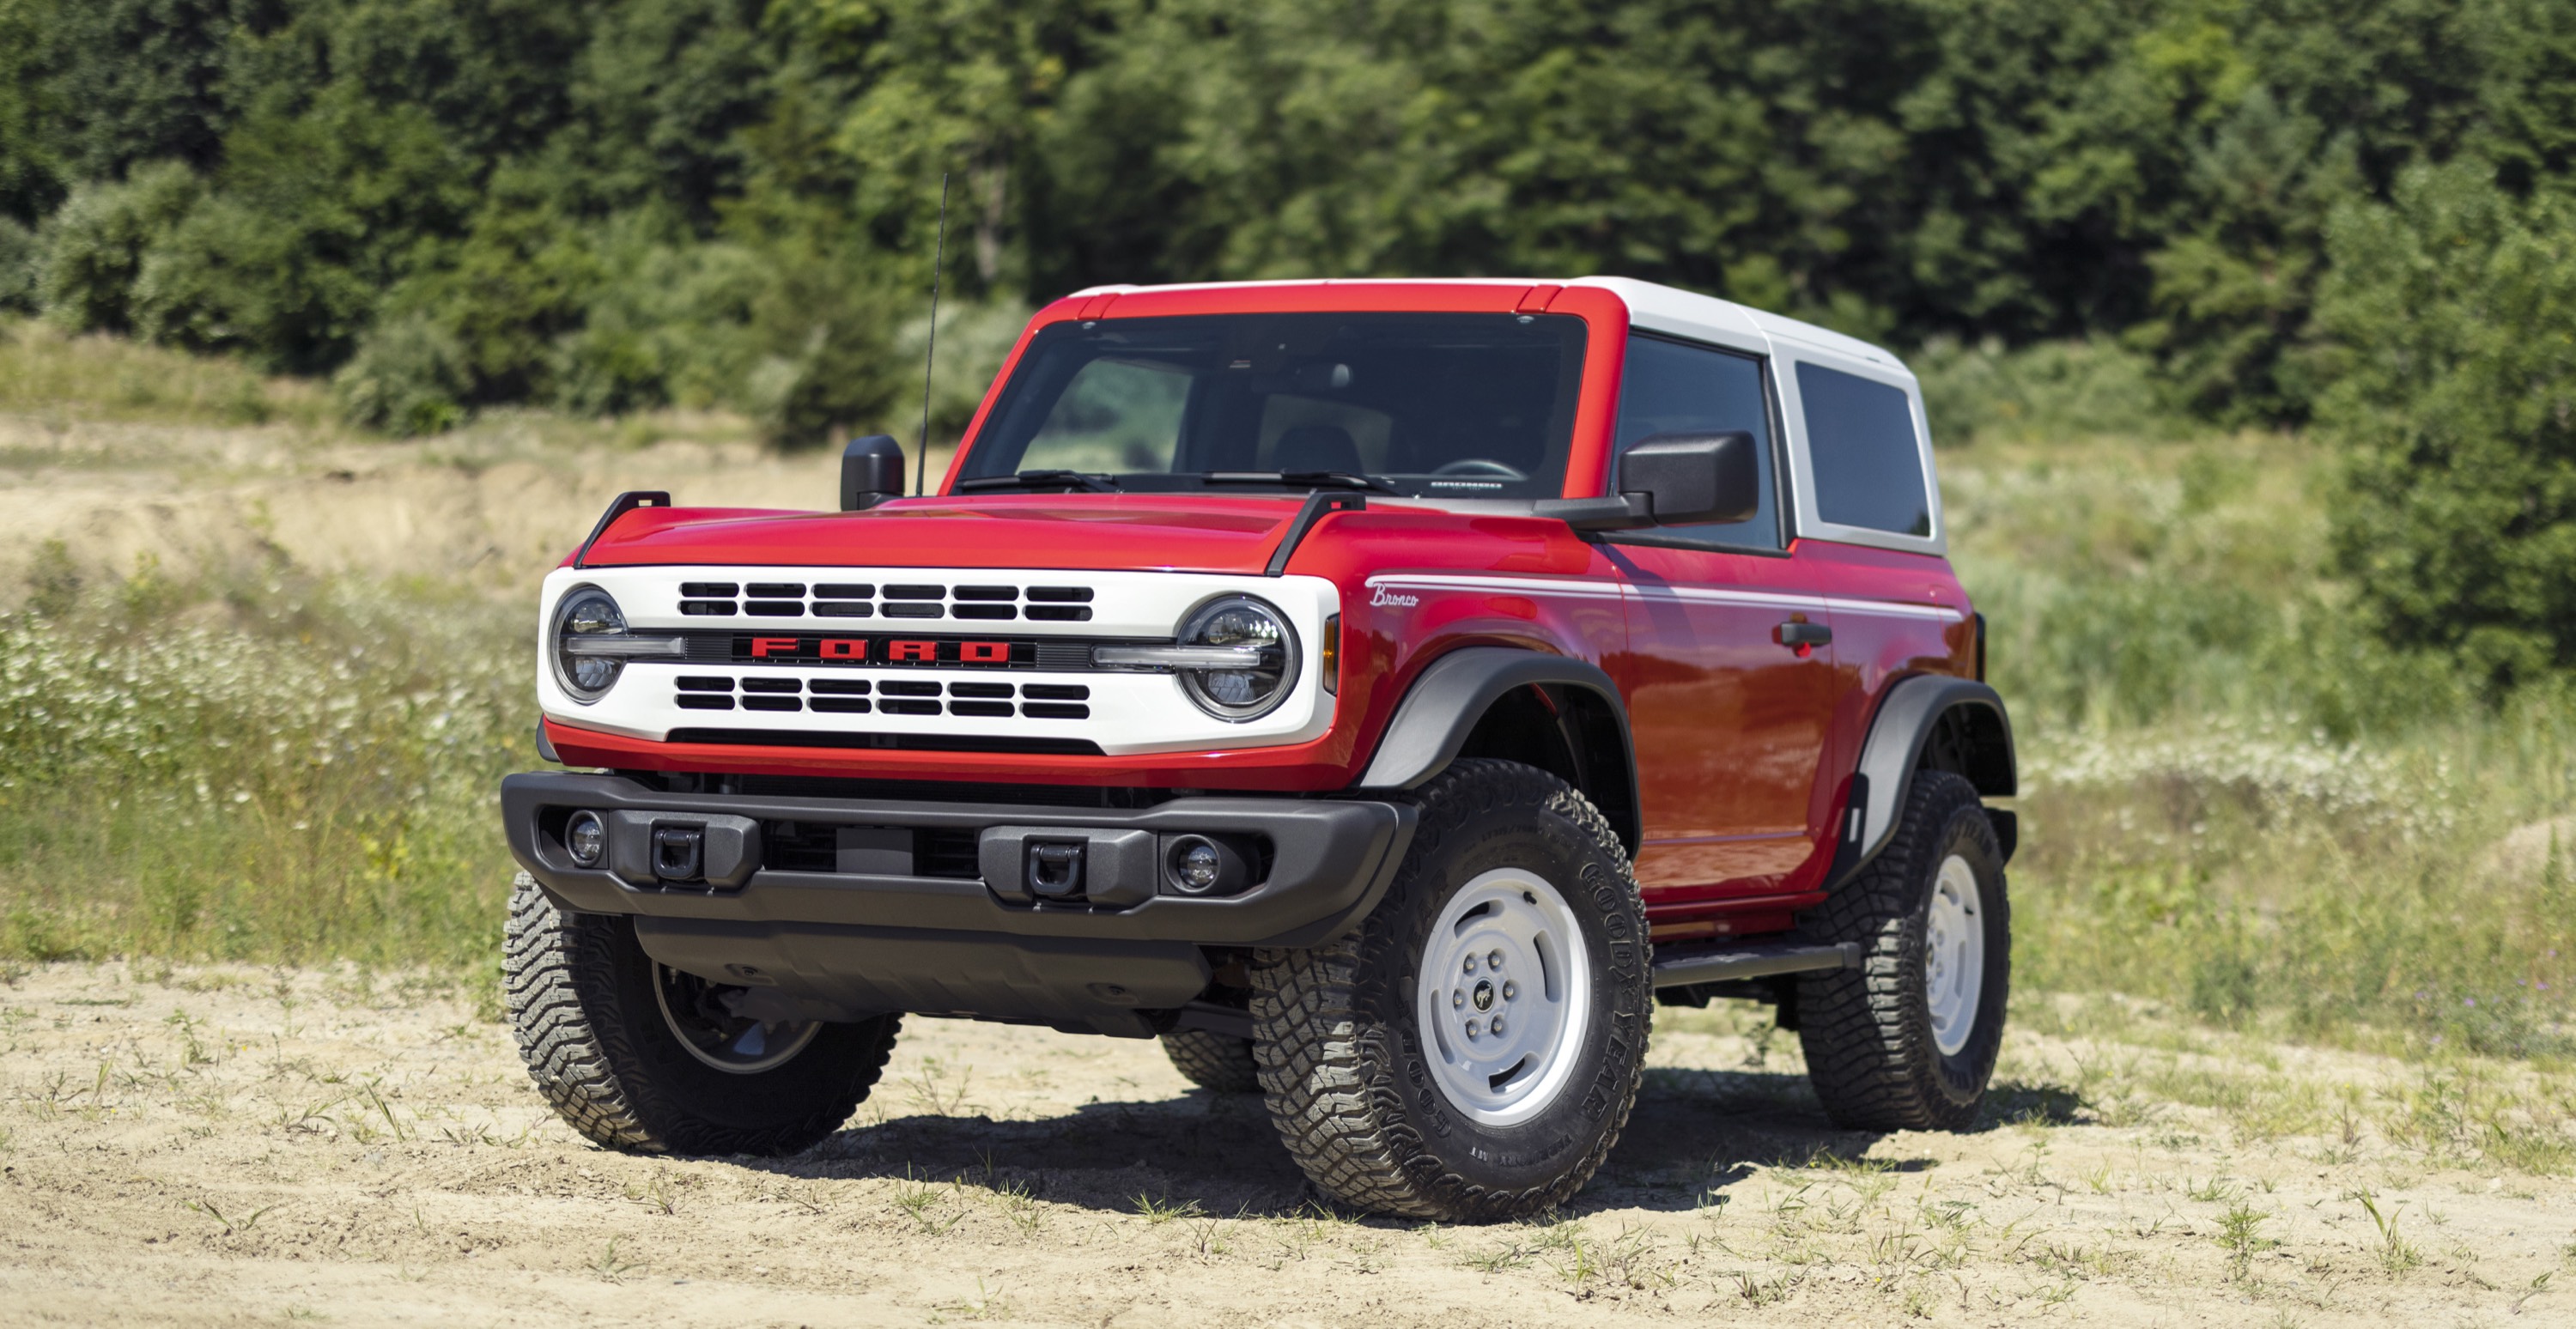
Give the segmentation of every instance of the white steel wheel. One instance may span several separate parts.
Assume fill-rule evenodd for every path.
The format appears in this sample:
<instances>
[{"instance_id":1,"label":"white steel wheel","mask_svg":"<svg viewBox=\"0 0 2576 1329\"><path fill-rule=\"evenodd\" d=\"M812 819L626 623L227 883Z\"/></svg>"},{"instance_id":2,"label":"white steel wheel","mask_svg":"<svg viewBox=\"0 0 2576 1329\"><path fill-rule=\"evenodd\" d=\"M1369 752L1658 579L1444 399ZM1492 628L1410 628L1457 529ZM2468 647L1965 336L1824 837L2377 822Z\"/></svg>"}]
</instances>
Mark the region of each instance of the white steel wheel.
<instances>
[{"instance_id":1,"label":"white steel wheel","mask_svg":"<svg viewBox=\"0 0 2576 1329\"><path fill-rule=\"evenodd\" d=\"M1441 1095L1458 1111L1486 1126L1510 1126L1538 1116L1564 1092L1578 1059L1570 1045L1588 1025L1593 1001L1591 966L1576 914L1556 888L1536 873L1508 867L1479 874L1452 896L1426 938L1418 974L1417 1019L1426 1061Z\"/></svg>"},{"instance_id":2,"label":"white steel wheel","mask_svg":"<svg viewBox=\"0 0 2576 1329\"><path fill-rule=\"evenodd\" d=\"M1976 872L1963 856L1951 853L1941 864L1929 898L1924 943L1925 987L1934 1043L1943 1056L1957 1056L1975 1032L1985 971L1986 930Z\"/></svg>"}]
</instances>

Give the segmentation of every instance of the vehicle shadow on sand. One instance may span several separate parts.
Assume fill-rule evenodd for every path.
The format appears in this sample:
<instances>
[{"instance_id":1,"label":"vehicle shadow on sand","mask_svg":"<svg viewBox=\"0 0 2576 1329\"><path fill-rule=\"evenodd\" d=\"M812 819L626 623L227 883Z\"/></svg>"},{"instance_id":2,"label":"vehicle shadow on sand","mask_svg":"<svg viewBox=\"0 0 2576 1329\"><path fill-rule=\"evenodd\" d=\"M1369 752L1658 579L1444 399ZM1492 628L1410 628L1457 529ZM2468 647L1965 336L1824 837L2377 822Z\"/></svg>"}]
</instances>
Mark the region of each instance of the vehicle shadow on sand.
<instances>
[{"instance_id":1,"label":"vehicle shadow on sand","mask_svg":"<svg viewBox=\"0 0 2576 1329\"><path fill-rule=\"evenodd\" d=\"M804 1155L776 1160L740 1160L761 1170L807 1179L878 1178L1016 1190L1039 1199L1117 1213L1193 1205L1203 1214L1272 1219L1331 1210L1289 1160L1258 1096L1193 1091L1166 1099L1091 1103L1064 1114L1027 1120L916 1112L846 1129ZM1753 1069L1719 1070L1651 1068L1620 1141L1601 1173L1565 1210L1569 1214L1625 1209L1683 1210L1721 1204L1765 1167L1863 1167L1876 1171L1916 1172L1932 1161L1867 1157L1882 1132L1837 1130L1825 1116L1803 1074ZM2078 1104L2061 1089L1998 1083L1980 1130L2006 1120L2071 1121Z\"/></svg>"}]
</instances>

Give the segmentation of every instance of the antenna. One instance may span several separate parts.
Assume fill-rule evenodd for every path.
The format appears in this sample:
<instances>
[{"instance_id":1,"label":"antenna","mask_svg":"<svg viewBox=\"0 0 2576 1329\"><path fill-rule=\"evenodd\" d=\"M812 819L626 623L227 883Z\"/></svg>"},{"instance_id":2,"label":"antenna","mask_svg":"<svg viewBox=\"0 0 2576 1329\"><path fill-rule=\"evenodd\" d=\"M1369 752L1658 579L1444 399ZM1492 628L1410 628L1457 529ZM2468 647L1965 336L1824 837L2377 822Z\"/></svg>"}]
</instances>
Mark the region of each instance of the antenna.
<instances>
[{"instance_id":1,"label":"antenna","mask_svg":"<svg viewBox=\"0 0 2576 1329\"><path fill-rule=\"evenodd\" d=\"M949 174L943 173L926 352L922 420L917 463L916 496L926 494L926 474L932 388L932 369L935 362L936 320L944 258L945 219L949 188Z\"/></svg>"}]
</instances>

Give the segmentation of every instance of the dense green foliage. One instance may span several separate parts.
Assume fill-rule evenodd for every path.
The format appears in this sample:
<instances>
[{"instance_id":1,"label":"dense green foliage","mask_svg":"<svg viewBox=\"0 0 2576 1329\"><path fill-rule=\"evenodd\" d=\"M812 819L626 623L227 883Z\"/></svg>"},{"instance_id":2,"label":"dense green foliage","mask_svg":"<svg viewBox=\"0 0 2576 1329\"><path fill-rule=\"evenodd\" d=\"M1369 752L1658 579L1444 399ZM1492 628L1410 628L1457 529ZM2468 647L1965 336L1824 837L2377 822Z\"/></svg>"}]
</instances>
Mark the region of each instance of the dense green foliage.
<instances>
[{"instance_id":1,"label":"dense green foliage","mask_svg":"<svg viewBox=\"0 0 2576 1329\"><path fill-rule=\"evenodd\" d=\"M2576 142L2576 10L2544 0L2005 0L1645 0L1584 4L1451 0L1409 5L1113 0L0 0L0 259L4 300L43 300L68 320L316 373L357 361L351 399L377 422L426 427L475 402L547 398L591 410L675 399L747 404L788 431L884 409L893 326L919 307L940 174L954 173L958 284L983 301L1038 301L1088 282L1320 274L1612 271L1677 283L1903 340L2115 336L2153 357L2164 387L2222 420L2302 419L2318 387L2302 357L2336 206L2385 195L2409 165L2464 161L2457 185L2519 198L2559 187Z\"/></svg>"},{"instance_id":2,"label":"dense green foliage","mask_svg":"<svg viewBox=\"0 0 2576 1329\"><path fill-rule=\"evenodd\" d=\"M936 385L938 425L954 430L1026 307L1090 282L1313 275L1612 272L1677 283L1921 348L1944 437L2007 436L2041 419L2133 435L2315 423L2351 447L2338 564L2386 637L2458 654L2493 685L2576 664L2576 521L2565 332L2576 273L2576 7L2554 0L1433 0L1410 4L1153 0L0 0L0 306L300 374L330 374L353 420L398 434L437 432L490 402L541 402L588 414L673 404L740 409L785 443L893 421L914 380L942 174L951 178L954 377Z\"/></svg>"}]
</instances>

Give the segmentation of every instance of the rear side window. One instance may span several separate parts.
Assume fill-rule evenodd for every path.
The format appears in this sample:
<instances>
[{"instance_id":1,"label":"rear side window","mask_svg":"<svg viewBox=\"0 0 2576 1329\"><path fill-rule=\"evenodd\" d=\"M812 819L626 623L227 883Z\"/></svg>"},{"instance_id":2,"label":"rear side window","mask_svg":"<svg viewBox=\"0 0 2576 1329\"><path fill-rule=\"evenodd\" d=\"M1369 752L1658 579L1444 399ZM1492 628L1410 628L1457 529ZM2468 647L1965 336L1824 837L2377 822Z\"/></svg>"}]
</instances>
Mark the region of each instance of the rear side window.
<instances>
[{"instance_id":1,"label":"rear side window","mask_svg":"<svg viewBox=\"0 0 2576 1329\"><path fill-rule=\"evenodd\" d=\"M1661 434L1745 431L1754 437L1760 462L1761 507L1753 518L1742 523L1656 528L1654 538L1679 538L1694 544L1773 550L1780 548L1768 411L1761 363L1752 358L1653 337L1632 336L1623 371L1616 448L1622 454L1644 440Z\"/></svg>"},{"instance_id":2,"label":"rear side window","mask_svg":"<svg viewBox=\"0 0 2576 1329\"><path fill-rule=\"evenodd\" d=\"M1902 389L1818 365L1799 363L1797 373L1815 482L1817 514L1827 523L1929 538L1931 521L1925 473L1907 392Z\"/></svg>"}]
</instances>

